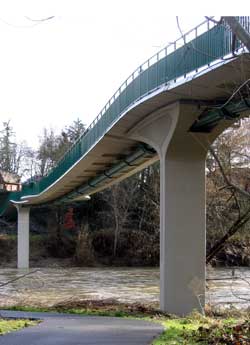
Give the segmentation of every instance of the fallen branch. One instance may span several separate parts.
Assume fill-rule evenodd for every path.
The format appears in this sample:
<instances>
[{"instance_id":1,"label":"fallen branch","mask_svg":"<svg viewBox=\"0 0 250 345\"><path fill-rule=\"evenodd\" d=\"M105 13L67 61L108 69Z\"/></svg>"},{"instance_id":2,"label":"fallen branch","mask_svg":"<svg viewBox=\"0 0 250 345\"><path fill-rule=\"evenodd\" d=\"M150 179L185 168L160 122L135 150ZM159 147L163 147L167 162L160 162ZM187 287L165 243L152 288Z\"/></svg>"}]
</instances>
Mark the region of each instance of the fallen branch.
<instances>
[{"instance_id":1,"label":"fallen branch","mask_svg":"<svg viewBox=\"0 0 250 345\"><path fill-rule=\"evenodd\" d=\"M232 237L236 232L250 220L250 208L248 208L248 210L242 215L240 219L236 219L238 220L233 224L225 235L218 241L216 243L212 248L208 254L206 258L206 263L208 264L212 259L223 247L228 239Z\"/></svg>"},{"instance_id":2,"label":"fallen branch","mask_svg":"<svg viewBox=\"0 0 250 345\"><path fill-rule=\"evenodd\" d=\"M2 283L0 284L0 288L4 286L10 285L9 284L21 279L26 277L39 271L39 269L32 271L28 273L15 278L4 283Z\"/></svg>"}]
</instances>

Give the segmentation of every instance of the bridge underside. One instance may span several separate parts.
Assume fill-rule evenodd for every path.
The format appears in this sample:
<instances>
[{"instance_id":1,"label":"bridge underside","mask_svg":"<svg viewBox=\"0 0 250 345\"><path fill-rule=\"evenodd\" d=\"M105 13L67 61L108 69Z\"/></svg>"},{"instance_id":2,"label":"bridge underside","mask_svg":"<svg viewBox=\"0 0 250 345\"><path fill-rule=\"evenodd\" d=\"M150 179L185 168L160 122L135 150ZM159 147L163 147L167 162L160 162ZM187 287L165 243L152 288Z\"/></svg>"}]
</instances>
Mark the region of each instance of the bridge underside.
<instances>
[{"instance_id":1,"label":"bridge underside","mask_svg":"<svg viewBox=\"0 0 250 345\"><path fill-rule=\"evenodd\" d=\"M152 114L168 105L179 102L196 106L195 116L190 126L195 126L194 132L216 130L214 126L218 124L223 118L227 126L234 122L235 118L230 119L224 114L215 109L216 116L208 116L208 121L199 118L208 107L219 106L229 98L234 90L248 78L250 77L250 58L249 54L244 54L236 58L214 67L207 70L198 76L187 77L184 79L162 87L151 94L132 105L106 132L95 145L64 174L57 180L41 193L33 195L26 195L19 200L30 205L45 204L56 200L59 202L69 202L73 200L80 200L86 197L110 186L115 183L124 179L158 160L158 155L149 150L136 161L116 169L116 173L103 179L95 179L106 173L109 175L108 171L126 160L130 160L136 152L141 149L141 141L130 137L128 134L136 125ZM205 125L199 127L199 123L203 124L205 121Z\"/></svg>"},{"instance_id":2,"label":"bridge underside","mask_svg":"<svg viewBox=\"0 0 250 345\"><path fill-rule=\"evenodd\" d=\"M23 240L19 254L23 259L19 261L19 267L27 267L28 263L28 207L54 201L65 202L84 199L88 195L95 193L131 175L160 159L161 207L160 216L161 250L160 264L161 274L161 292L160 301L162 310L180 315L188 313L195 309L202 311L205 299L205 162L208 147L222 131L233 123L237 117L248 115L247 106L230 118L227 113L214 119L212 124L208 121L207 131L198 125L207 121L205 111L209 107L221 105L231 96L232 90L250 77L249 55L245 54L200 75L175 84L162 87L135 104L107 131L90 151L52 185L40 194L23 197L20 201L25 203L18 206L19 214L18 228Z\"/></svg>"}]
</instances>

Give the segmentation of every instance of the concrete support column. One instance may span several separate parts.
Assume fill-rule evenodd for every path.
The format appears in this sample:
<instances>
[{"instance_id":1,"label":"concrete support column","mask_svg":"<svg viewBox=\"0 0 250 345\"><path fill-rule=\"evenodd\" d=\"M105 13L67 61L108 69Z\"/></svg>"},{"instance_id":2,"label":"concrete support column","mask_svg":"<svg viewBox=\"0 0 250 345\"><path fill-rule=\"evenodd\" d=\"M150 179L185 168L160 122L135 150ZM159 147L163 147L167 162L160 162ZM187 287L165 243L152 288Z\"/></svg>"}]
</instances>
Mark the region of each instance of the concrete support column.
<instances>
[{"instance_id":1,"label":"concrete support column","mask_svg":"<svg viewBox=\"0 0 250 345\"><path fill-rule=\"evenodd\" d=\"M180 315L186 314L196 309L202 312L205 298L205 230L206 226L205 219L205 160L194 155L194 158L184 150L180 152L176 149L166 153L165 157L161 157L160 161L161 205L160 230L160 306L162 310L172 313Z\"/></svg>"},{"instance_id":2,"label":"concrete support column","mask_svg":"<svg viewBox=\"0 0 250 345\"><path fill-rule=\"evenodd\" d=\"M148 143L157 150L160 161L160 289L160 308L164 311L180 315L184 315L195 310L203 311L205 299L205 236L206 232L205 209L205 162L207 150L203 144L194 135L188 131L197 115L197 108L176 103L152 114L144 121L131 131L131 137Z\"/></svg>"},{"instance_id":3,"label":"concrete support column","mask_svg":"<svg viewBox=\"0 0 250 345\"><path fill-rule=\"evenodd\" d=\"M20 268L29 268L29 218L30 208L28 207L23 207L18 205L17 207L16 205L18 216L18 226L17 247L17 267Z\"/></svg>"}]
</instances>

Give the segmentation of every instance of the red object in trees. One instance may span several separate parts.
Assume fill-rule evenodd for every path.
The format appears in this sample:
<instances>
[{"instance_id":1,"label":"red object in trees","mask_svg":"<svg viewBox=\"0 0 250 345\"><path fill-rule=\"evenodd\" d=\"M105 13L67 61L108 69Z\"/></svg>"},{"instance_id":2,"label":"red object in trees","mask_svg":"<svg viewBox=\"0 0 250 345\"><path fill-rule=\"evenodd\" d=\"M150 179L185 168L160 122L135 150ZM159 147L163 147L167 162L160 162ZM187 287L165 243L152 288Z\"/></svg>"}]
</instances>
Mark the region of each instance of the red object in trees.
<instances>
[{"instance_id":1,"label":"red object in trees","mask_svg":"<svg viewBox=\"0 0 250 345\"><path fill-rule=\"evenodd\" d=\"M64 220L63 225L65 229L73 230L71 229L75 228L75 222L73 217L74 215L74 211L72 207L70 207L67 211L64 216Z\"/></svg>"}]
</instances>

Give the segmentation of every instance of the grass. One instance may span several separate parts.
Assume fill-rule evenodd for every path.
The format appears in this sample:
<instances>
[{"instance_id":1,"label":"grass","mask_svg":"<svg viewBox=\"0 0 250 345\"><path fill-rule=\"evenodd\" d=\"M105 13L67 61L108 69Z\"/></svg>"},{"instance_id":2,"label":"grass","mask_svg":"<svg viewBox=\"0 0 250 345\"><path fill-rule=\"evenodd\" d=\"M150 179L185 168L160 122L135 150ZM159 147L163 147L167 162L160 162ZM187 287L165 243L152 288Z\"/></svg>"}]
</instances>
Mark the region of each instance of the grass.
<instances>
[{"instance_id":1,"label":"grass","mask_svg":"<svg viewBox=\"0 0 250 345\"><path fill-rule=\"evenodd\" d=\"M116 309L118 310L106 310L104 309L102 310L89 307L85 308L66 308L54 307L46 308L42 307L22 306L11 306L13 307L1 308L1 309L17 311L32 312L53 312L71 314L75 314L85 316L104 316L113 317L132 318L136 318L152 320L151 317L141 312L132 312Z\"/></svg>"},{"instance_id":2,"label":"grass","mask_svg":"<svg viewBox=\"0 0 250 345\"><path fill-rule=\"evenodd\" d=\"M84 315L105 316L130 318L156 322L161 323L164 327L164 331L158 338L154 340L153 345L181 345L236 344L249 344L250 334L249 314L241 313L235 311L216 316L210 313L210 317L205 317L200 314L195 312L184 318L177 318L177 317L161 313L153 307L146 307L140 304L123 304L113 300L95 301L72 301L49 308L25 306L14 306L7 309L38 312L60 312ZM246 342L237 342L238 339L247 339Z\"/></svg>"},{"instance_id":3,"label":"grass","mask_svg":"<svg viewBox=\"0 0 250 345\"><path fill-rule=\"evenodd\" d=\"M192 340L192 336L193 332L197 330L200 324L200 323L191 320L189 321L185 319L170 319L168 320L162 320L161 322L165 329L165 330L153 343L153 345L178 345L183 344L192 345L197 344L196 342Z\"/></svg>"},{"instance_id":4,"label":"grass","mask_svg":"<svg viewBox=\"0 0 250 345\"><path fill-rule=\"evenodd\" d=\"M38 323L37 321L25 320L19 320L13 319L15 320L9 319L0 319L0 336L7 333L19 330L23 328L36 325Z\"/></svg>"},{"instance_id":5,"label":"grass","mask_svg":"<svg viewBox=\"0 0 250 345\"><path fill-rule=\"evenodd\" d=\"M225 318L217 318L205 317L197 313L192 313L191 315L185 318L162 320L165 330L153 343L153 345L226 345L224 344L233 345L241 344L250 345L250 323L248 318L242 319L235 319L231 317Z\"/></svg>"},{"instance_id":6,"label":"grass","mask_svg":"<svg viewBox=\"0 0 250 345\"><path fill-rule=\"evenodd\" d=\"M153 343L153 345L193 345L210 344L208 342L211 329L221 329L224 333L224 326L233 324L238 322L233 319L220 320L206 317L196 313L194 313L189 316L185 318L177 318L162 320L161 322L164 326L165 330ZM216 342L212 344L223 344L225 343Z\"/></svg>"}]
</instances>

